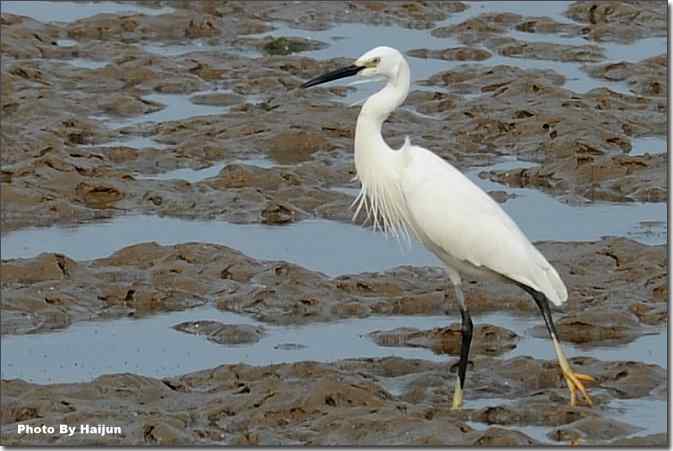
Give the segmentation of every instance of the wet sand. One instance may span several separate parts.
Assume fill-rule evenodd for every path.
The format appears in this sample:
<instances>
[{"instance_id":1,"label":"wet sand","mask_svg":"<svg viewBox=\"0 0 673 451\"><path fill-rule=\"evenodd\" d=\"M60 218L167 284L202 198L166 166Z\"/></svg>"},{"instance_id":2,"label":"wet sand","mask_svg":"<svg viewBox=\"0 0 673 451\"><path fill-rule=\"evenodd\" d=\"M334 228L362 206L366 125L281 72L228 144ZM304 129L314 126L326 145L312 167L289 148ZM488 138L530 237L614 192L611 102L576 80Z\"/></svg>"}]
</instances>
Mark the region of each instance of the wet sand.
<instances>
[{"instance_id":1,"label":"wet sand","mask_svg":"<svg viewBox=\"0 0 673 451\"><path fill-rule=\"evenodd\" d=\"M255 12L242 3L130 2L60 3L56 17L50 2L2 2L2 182L1 429L2 445L391 445L524 446L544 444L664 446L667 437L667 138L666 23L662 4L639 2L399 2L256 2ZM376 84L336 84L305 91L297 89L306 79L347 63L375 45L393 45L408 56L413 76L412 93L383 129L389 144L399 147L405 136L446 158L497 199L560 272L570 292L568 303L554 313L567 354L578 369L598 379L591 389L595 405L572 407L550 343L534 305L520 289L470 280L465 293L477 327L462 412L449 410L460 336L458 311L440 261L416 243L398 245L353 216L350 206L360 187L353 179L352 138L358 102L379 88ZM122 435L19 435L17 426L85 423L121 426Z\"/></svg>"}]
</instances>

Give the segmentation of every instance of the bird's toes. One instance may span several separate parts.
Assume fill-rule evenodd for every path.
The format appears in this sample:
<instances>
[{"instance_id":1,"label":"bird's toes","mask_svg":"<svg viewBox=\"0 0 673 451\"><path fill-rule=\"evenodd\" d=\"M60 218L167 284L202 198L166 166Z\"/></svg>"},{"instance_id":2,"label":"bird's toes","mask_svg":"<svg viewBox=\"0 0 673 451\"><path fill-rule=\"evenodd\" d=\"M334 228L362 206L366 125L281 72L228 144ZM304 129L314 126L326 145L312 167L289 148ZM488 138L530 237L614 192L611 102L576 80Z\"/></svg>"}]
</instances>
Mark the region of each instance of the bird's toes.
<instances>
[{"instance_id":1,"label":"bird's toes","mask_svg":"<svg viewBox=\"0 0 673 451\"><path fill-rule=\"evenodd\" d=\"M574 375L578 380L588 382L597 382L595 378L593 376L585 374L578 373L574 373Z\"/></svg>"},{"instance_id":2,"label":"bird's toes","mask_svg":"<svg viewBox=\"0 0 673 451\"><path fill-rule=\"evenodd\" d=\"M571 397L570 401L570 405L574 407L576 404L576 392L579 391L587 405L591 407L593 403L586 389L580 380L586 380L584 381L595 380L589 376L583 375L579 375L576 373L571 373L566 375L565 376L566 382L568 386L570 393ZM582 376L584 377L577 377Z\"/></svg>"}]
</instances>

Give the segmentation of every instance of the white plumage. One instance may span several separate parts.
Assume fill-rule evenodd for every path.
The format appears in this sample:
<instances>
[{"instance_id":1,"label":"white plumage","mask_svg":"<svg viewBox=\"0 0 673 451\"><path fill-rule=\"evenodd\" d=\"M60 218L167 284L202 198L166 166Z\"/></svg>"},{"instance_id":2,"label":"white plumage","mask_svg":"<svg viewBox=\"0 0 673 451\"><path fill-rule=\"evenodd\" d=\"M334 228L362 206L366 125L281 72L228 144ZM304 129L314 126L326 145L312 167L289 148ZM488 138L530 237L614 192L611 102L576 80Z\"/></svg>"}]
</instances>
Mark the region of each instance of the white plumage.
<instances>
[{"instance_id":1,"label":"white plumage","mask_svg":"<svg viewBox=\"0 0 673 451\"><path fill-rule=\"evenodd\" d=\"M409 68L403 57L394 49L380 47L369 52L358 60L364 63L380 54L400 55L394 65L395 73L386 86L367 100L358 119L355 137L355 165L363 188L359 196L359 209L365 206L377 226L380 217L384 230L399 238L412 232L423 244L446 264L453 282L459 284L459 273L483 276L501 276L523 284L543 293L557 306L567 300L566 287L556 271L529 241L510 217L492 198L450 164L429 150L410 144L409 138L399 150L390 149L381 136L381 125L390 113L404 101L409 89ZM387 59L383 56L380 64L384 64Z\"/></svg>"},{"instance_id":2,"label":"white plumage","mask_svg":"<svg viewBox=\"0 0 673 451\"><path fill-rule=\"evenodd\" d=\"M496 201L450 164L427 149L411 145L402 148L399 152L407 154L408 165L400 170L400 180L406 208L422 243L433 252L448 266L460 272L476 275L498 275L519 282L545 294L554 304L559 305L567 300L567 290L557 272L530 242L515 223Z\"/></svg>"},{"instance_id":3,"label":"white plumage","mask_svg":"<svg viewBox=\"0 0 673 451\"><path fill-rule=\"evenodd\" d=\"M461 354L453 401L454 409L462 406L463 388L472 334L472 322L463 295L461 274L490 277L519 285L531 295L540 309L558 355L560 366L571 393L571 404L575 405L575 391L579 389L586 401L592 403L581 382L592 380L590 376L574 373L561 349L547 301L560 305L568 299L567 289L556 270L526 237L516 224L496 201L450 164L429 150L411 144L408 138L398 151L389 147L381 135L382 125L391 113L405 101L410 85L410 73L408 63L397 50L387 47L377 47L357 59L354 65L331 72L305 83L304 88L357 74L367 77L382 76L387 82L383 89L371 96L363 105L356 124L354 147L355 166L362 188L355 201L355 217L364 209L372 220L375 228L380 228L399 239L415 237L444 262L453 285L462 320Z\"/></svg>"}]
</instances>

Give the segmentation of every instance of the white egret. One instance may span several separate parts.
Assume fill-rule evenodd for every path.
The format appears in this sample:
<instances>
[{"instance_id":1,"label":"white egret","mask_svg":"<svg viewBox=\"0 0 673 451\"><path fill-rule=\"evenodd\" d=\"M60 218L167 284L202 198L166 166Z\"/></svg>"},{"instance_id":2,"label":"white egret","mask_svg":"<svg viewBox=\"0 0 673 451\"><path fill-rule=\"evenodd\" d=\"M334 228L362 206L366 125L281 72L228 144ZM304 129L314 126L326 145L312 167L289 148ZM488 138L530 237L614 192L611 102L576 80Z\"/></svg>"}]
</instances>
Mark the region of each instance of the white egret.
<instances>
[{"instance_id":1,"label":"white egret","mask_svg":"<svg viewBox=\"0 0 673 451\"><path fill-rule=\"evenodd\" d=\"M373 217L375 226L380 222L383 229L399 238L412 235L445 263L461 314L461 349L452 407L461 408L473 326L461 286L461 274L493 278L517 285L530 294L539 308L553 343L561 371L570 391L570 404L575 406L577 390L590 406L591 400L582 382L594 380L590 376L574 372L562 351L548 302L561 306L567 299L567 290L556 270L530 242L508 214L486 193L450 164L429 150L411 144L408 138L398 151L387 145L381 133L383 123L393 111L405 101L410 87L410 71L408 63L398 50L388 47L377 47L365 53L350 66L327 73L305 83L302 87L306 88L357 74L364 77L384 77L386 86L365 101L357 120L354 142L354 157L357 176L363 186L355 202L358 206L355 215L363 208Z\"/></svg>"}]
</instances>

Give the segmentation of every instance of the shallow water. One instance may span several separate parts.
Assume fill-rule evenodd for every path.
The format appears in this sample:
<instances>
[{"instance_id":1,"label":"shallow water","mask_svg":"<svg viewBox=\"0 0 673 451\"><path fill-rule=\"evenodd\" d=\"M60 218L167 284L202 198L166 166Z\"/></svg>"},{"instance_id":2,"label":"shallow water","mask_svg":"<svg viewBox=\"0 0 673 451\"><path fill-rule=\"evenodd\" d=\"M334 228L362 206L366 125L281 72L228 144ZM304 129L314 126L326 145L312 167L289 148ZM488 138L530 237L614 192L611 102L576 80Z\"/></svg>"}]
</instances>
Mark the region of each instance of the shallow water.
<instances>
[{"instance_id":1,"label":"shallow water","mask_svg":"<svg viewBox=\"0 0 673 451\"><path fill-rule=\"evenodd\" d=\"M631 94L629 90L626 82L616 81L608 81L601 79L591 77L581 69L581 64L572 62L567 62L544 60L507 57L502 55L494 54L494 56L481 64L488 62L489 65L509 65L531 70L553 70L565 77L565 81L562 87L581 94L586 93L594 89L606 87L613 91L625 94Z\"/></svg>"},{"instance_id":2,"label":"shallow water","mask_svg":"<svg viewBox=\"0 0 673 451\"><path fill-rule=\"evenodd\" d=\"M59 47L67 48L76 46L78 43L77 41L69 39L57 39L55 44Z\"/></svg>"},{"instance_id":3,"label":"shallow water","mask_svg":"<svg viewBox=\"0 0 673 451\"><path fill-rule=\"evenodd\" d=\"M75 259L92 259L106 256L125 246L148 241L155 241L167 245L194 241L218 243L230 246L254 258L284 260L332 275L370 271L380 271L404 264L441 266L439 261L419 244L412 241L410 249L402 249L393 239L387 240L384 235L359 226L325 220L309 220L286 226L269 226L257 224L232 224L224 222L202 221L141 215L118 217L108 222L81 225L73 227L30 228L3 234L1 240L2 258L28 258L43 252L59 252ZM507 188L519 197L506 201L504 207L531 240L595 240L607 235L626 236L647 244L660 244L666 241L667 222L665 205L654 203L613 204L604 203L578 207L561 203L545 193L525 189ZM502 185L478 179L485 189L502 189ZM367 249L368 259L353 258L354 249ZM292 246L301 241L305 246Z\"/></svg>"},{"instance_id":4,"label":"shallow water","mask_svg":"<svg viewBox=\"0 0 673 451\"><path fill-rule=\"evenodd\" d=\"M660 241L665 242L667 238L667 221L642 221L637 229L628 232L625 237L643 242L646 241Z\"/></svg>"},{"instance_id":5,"label":"shallow water","mask_svg":"<svg viewBox=\"0 0 673 451\"><path fill-rule=\"evenodd\" d=\"M390 25L372 25L352 23L335 24L331 29L320 31L309 31L292 28L283 23L274 23L275 30L252 36L259 37L269 36L278 37L301 37L325 42L330 45L323 49L303 52L299 55L322 60L340 57L356 58L371 48L384 45L396 48L403 53L409 50L417 48L441 49L460 45L456 40L445 38L436 38L431 35L429 30L416 30ZM436 73L451 68L451 62L429 59L421 59L409 57L412 68L411 76L413 82L425 79ZM357 85L356 96L364 96L369 95L380 88L375 84ZM355 93L351 93L342 99L349 101L354 97Z\"/></svg>"},{"instance_id":6,"label":"shallow water","mask_svg":"<svg viewBox=\"0 0 673 451\"><path fill-rule=\"evenodd\" d=\"M585 38L581 36L563 36L562 34L522 32L517 30L511 30L508 35L517 39L530 42L541 42L568 45L591 45L601 47L604 52L605 60L596 64L621 61L630 62L637 62L647 58L653 57L667 52L667 43L666 38L660 37L644 38L628 44L612 42L596 42ZM580 65L583 63L568 63ZM601 82L605 83L605 79Z\"/></svg>"},{"instance_id":7,"label":"shallow water","mask_svg":"<svg viewBox=\"0 0 673 451\"><path fill-rule=\"evenodd\" d=\"M602 409L606 411L606 416L622 422L635 426L640 429L626 437L644 436L654 434L667 432L667 424L668 404L666 400L646 399L612 399ZM497 425L503 428L520 431L546 445L567 445L567 443L552 440L546 435L556 428L543 426L509 426ZM480 409L485 407L506 405L516 401L505 399L487 399L465 401L469 408ZM490 425L474 421L468 421L467 424L477 430L486 430ZM578 445L586 445L585 440Z\"/></svg>"},{"instance_id":8,"label":"shallow water","mask_svg":"<svg viewBox=\"0 0 673 451\"><path fill-rule=\"evenodd\" d=\"M410 249L402 248L392 240L386 240L383 234L349 224L323 220L312 220L286 226L245 225L136 215L116 218L108 222L70 227L35 228L11 232L2 236L3 258L31 257L42 252L60 252L76 259L89 259L105 256L124 246L139 242L156 240L163 244L173 244L192 241L205 241L229 245L255 258L285 259L319 271L333 273L336 267L344 268L346 273L381 270L404 264L437 265L439 261L417 243L412 243ZM579 241L598 240L605 236L625 236L646 244L663 244L667 237L667 221L665 203L626 203L586 202L580 205L571 205L541 191L523 188L513 188L478 177L482 171L533 167L534 163L507 159L496 164L467 171L466 176L486 191L504 191L516 196L501 205L532 241L550 240ZM276 165L270 160L262 158L221 162L203 169L178 169L150 176L136 175L136 178L158 180L182 179L193 183L215 176L227 165L236 163L268 168ZM340 258L342 254L334 254L333 248L359 249L363 246L379 258L374 257L358 270L347 262L322 264L319 260L320 251L327 253L325 259ZM315 238L313 256L307 257L272 242L301 242L304 232ZM356 196L360 189L351 187L332 187L333 190ZM108 238L103 246L95 237L104 233ZM270 246L265 253L254 242L266 243ZM331 236L332 240L328 243L323 240L322 236ZM41 236L50 237L46 242ZM130 146L129 142L118 143Z\"/></svg>"},{"instance_id":9,"label":"shallow water","mask_svg":"<svg viewBox=\"0 0 673 451\"><path fill-rule=\"evenodd\" d=\"M563 445L563 442L556 442L550 439L547 435L552 429L552 427L542 426L521 426L517 425L513 426L509 425L494 425L499 428L511 430L519 431L547 446L554 445ZM475 421L466 421L465 424L479 431L484 431L493 425L488 424ZM468 405L467 401L464 405ZM488 404L492 406L496 404Z\"/></svg>"},{"instance_id":10,"label":"shallow water","mask_svg":"<svg viewBox=\"0 0 673 451\"><path fill-rule=\"evenodd\" d=\"M71 22L98 14L109 13L117 14L128 13L139 13L149 15L156 15L172 13L174 9L170 7L153 8L145 7L132 3L126 3L107 1L94 2L90 1L59 1L57 6L51 1L2 0L0 5L3 12L26 16L42 22Z\"/></svg>"},{"instance_id":11,"label":"shallow water","mask_svg":"<svg viewBox=\"0 0 673 451\"><path fill-rule=\"evenodd\" d=\"M561 23L575 23L571 19L567 18L564 14L568 7L573 2L561 0L546 0L543 2L524 2L508 0L490 0L486 1L470 1L465 3L471 7L459 14L452 15L442 24L451 23L459 23L470 17L486 13L501 13L505 12L517 14L530 17L550 17Z\"/></svg>"},{"instance_id":12,"label":"shallow water","mask_svg":"<svg viewBox=\"0 0 673 451\"><path fill-rule=\"evenodd\" d=\"M178 56L189 53L212 50L218 48L210 45L205 41L201 40L191 40L191 41L169 44L164 44L151 42L140 44L138 45L147 52L164 56Z\"/></svg>"},{"instance_id":13,"label":"shallow water","mask_svg":"<svg viewBox=\"0 0 673 451\"><path fill-rule=\"evenodd\" d=\"M609 62L616 62L621 61L632 62L636 62L659 55L667 53L668 44L666 37L653 37L638 40L632 43L627 44L619 43L600 43L600 46L604 48L606 57Z\"/></svg>"},{"instance_id":14,"label":"shallow water","mask_svg":"<svg viewBox=\"0 0 673 451\"><path fill-rule=\"evenodd\" d=\"M67 64L78 68L95 70L106 66L111 63L107 61L97 61L92 59L86 58L57 59L41 59L34 59L31 61L40 62L49 62L57 64Z\"/></svg>"},{"instance_id":15,"label":"shallow water","mask_svg":"<svg viewBox=\"0 0 673 451\"><path fill-rule=\"evenodd\" d=\"M631 139L632 150L627 154L634 156L649 154L662 154L667 152L667 141L666 137L654 136L634 138Z\"/></svg>"},{"instance_id":16,"label":"shallow water","mask_svg":"<svg viewBox=\"0 0 673 451\"><path fill-rule=\"evenodd\" d=\"M584 36L569 36L562 33L550 33L528 32L511 29L508 34L512 37L518 40L530 42L550 43L557 44L582 46L580 45L599 45Z\"/></svg>"},{"instance_id":17,"label":"shallow water","mask_svg":"<svg viewBox=\"0 0 673 451\"><path fill-rule=\"evenodd\" d=\"M93 70L102 68L106 66L111 63L104 61L96 61L91 59L79 58L72 58L74 59L63 60L59 60L76 67L87 69L91 69Z\"/></svg>"},{"instance_id":18,"label":"shallow water","mask_svg":"<svg viewBox=\"0 0 673 451\"><path fill-rule=\"evenodd\" d=\"M155 112L126 119L109 119L104 122L112 128L118 128L152 122L177 121L191 118L201 116L221 114L229 110L229 107L223 106L215 106L193 103L191 100L192 96L217 93L221 91L204 91L191 94L151 94L143 97L143 100L161 103L166 107Z\"/></svg>"},{"instance_id":19,"label":"shallow water","mask_svg":"<svg viewBox=\"0 0 673 451\"><path fill-rule=\"evenodd\" d=\"M181 168L150 176L138 175L133 176L138 179L155 180L165 180L178 179L187 181L191 183L195 183L217 175L226 166L234 164L239 164L264 168L270 168L276 166L274 162L268 159L260 158L261 159L234 160L227 162L223 162L217 163L205 168L201 169Z\"/></svg>"},{"instance_id":20,"label":"shallow water","mask_svg":"<svg viewBox=\"0 0 673 451\"><path fill-rule=\"evenodd\" d=\"M150 148L162 149L168 147L167 145L156 141L150 137L142 136L130 136L127 138L121 139L93 145L85 145L81 147L112 147L123 146L137 149Z\"/></svg>"},{"instance_id":21,"label":"shallow water","mask_svg":"<svg viewBox=\"0 0 673 451\"><path fill-rule=\"evenodd\" d=\"M496 54L491 58L481 63L491 65L504 64L529 69L551 69L563 75L566 79L563 87L578 93L585 93L593 89L604 87L623 94L631 94L627 82L617 81L610 81L591 77L582 69L583 63L542 60L508 57ZM650 38L640 40L630 45L615 43L591 43L604 49L605 59L595 64L604 64L623 61L630 62L637 62L666 52L667 46L667 38ZM558 38L545 40L545 42L550 42L566 44L567 38L560 37L560 35L551 35ZM526 34L537 35L533 33L519 33L516 37Z\"/></svg>"},{"instance_id":22,"label":"shallow water","mask_svg":"<svg viewBox=\"0 0 673 451\"><path fill-rule=\"evenodd\" d=\"M613 399L606 406L612 411L611 416L616 419L623 422L633 424L643 429L629 436L642 436L666 432L668 423L667 418L670 414L668 408L668 404L666 400L650 399Z\"/></svg>"},{"instance_id":23,"label":"shallow water","mask_svg":"<svg viewBox=\"0 0 673 451\"><path fill-rule=\"evenodd\" d=\"M393 240L387 240L383 234L355 225L325 220L309 220L285 226L269 226L257 224L232 224L224 222L190 220L142 215L116 217L112 221L67 227L30 228L3 234L1 240L3 258L31 257L43 252L59 252L76 259L91 259L106 256L125 246L146 241L156 241L163 245L195 241L210 242L228 245L254 258L287 260L309 268L331 274L355 273L369 271L378 271L404 264L421 265L439 265L439 261L419 244L412 241L410 249L404 249ZM577 241L596 240L609 235L623 236L632 234L631 238L649 244L660 244L666 241L666 233L641 235L643 224L653 224L667 231L666 207L660 203L630 203L626 204L592 203L578 207L560 202L543 192L519 188L505 188L507 192L514 193L517 197L508 200L503 206L532 241L547 240ZM503 185L477 178L477 170L466 174L487 190L504 190ZM367 249L368 259L356 259L351 256L354 249ZM291 246L300 241L306 246ZM106 241L100 241L100 236L106 236Z\"/></svg>"},{"instance_id":24,"label":"shallow water","mask_svg":"<svg viewBox=\"0 0 673 451\"><path fill-rule=\"evenodd\" d=\"M619 413L610 417L637 427L640 430L626 437L646 436L652 434L667 432L667 417L668 407L666 401L637 399L639 400L613 400L608 403L608 409L613 410L614 406L618 405ZM547 446L568 446L569 442L558 442L550 439L548 435L555 427L542 426L496 425L501 428L519 431ZM492 425L474 421L467 421L466 424L475 429L482 431L487 429ZM578 442L579 446L590 444L590 441L585 440ZM485 403L489 406L501 405L504 403ZM471 407L473 403L466 401L466 405ZM601 443L609 443L609 440Z\"/></svg>"},{"instance_id":25,"label":"shallow water","mask_svg":"<svg viewBox=\"0 0 673 451\"><path fill-rule=\"evenodd\" d=\"M38 383L51 383L85 381L107 373L128 371L152 377L172 376L225 364L245 363L255 365L266 365L285 362L314 361L329 362L342 359L394 356L443 362L458 357L437 354L423 348L377 346L368 336L371 331L408 327L427 329L446 326L459 321L459 317L435 316L378 316L296 326L269 326L243 315L220 311L211 305L180 312L163 313L145 318L79 322L63 331L34 335L4 336L2 342L2 378L19 378ZM210 342L204 337L176 331L172 327L182 321L215 320L227 324L247 324L265 327L267 333L258 343L244 345L223 345ZM475 325L488 323L510 328L522 337L516 348L500 357L506 359L529 354L542 359L555 359L551 341L529 336L525 330L542 323L539 317L514 317L500 312L486 315L474 315ZM610 347L611 353L606 356L604 347L595 347L582 350L570 344L563 344L568 357L580 355L612 360L639 360L666 367L667 358L665 350L643 360L643 350L652 344L646 335L627 345ZM666 334L665 329L652 337L661 341Z\"/></svg>"},{"instance_id":26,"label":"shallow water","mask_svg":"<svg viewBox=\"0 0 673 451\"><path fill-rule=\"evenodd\" d=\"M660 345L667 338L667 328L653 328L649 334L641 336L628 343L617 345L596 345L563 343L564 351L569 358L580 356L587 356L602 360L615 361L625 360L638 361L667 368L667 348ZM519 356L533 356L540 359L553 360L557 358L550 339L532 336L532 328L544 325L540 316L525 317L509 315L500 312L474 316L474 324L488 323L505 327L513 331L522 338L515 349L503 354L501 358L511 358Z\"/></svg>"},{"instance_id":27,"label":"shallow water","mask_svg":"<svg viewBox=\"0 0 673 451\"><path fill-rule=\"evenodd\" d=\"M531 167L530 163L515 161L506 161L487 168L477 168L466 172L466 176L486 191L503 191L515 195L513 199L508 199L502 206L531 240L553 240L568 241L597 240L606 236L625 236L646 244L661 244L666 241L667 223L667 212L665 203L639 202L621 203L599 202L585 202L579 205L565 203L542 191L524 188L512 188L489 180L478 178L481 171L512 169L516 167ZM645 235L641 233L643 223L655 222L659 224L658 233Z\"/></svg>"},{"instance_id":28,"label":"shallow water","mask_svg":"<svg viewBox=\"0 0 673 451\"><path fill-rule=\"evenodd\" d=\"M404 53L414 48L445 49L464 45L452 37L438 38L431 35L429 30L415 30L393 25L380 25L349 23L339 23L326 30L314 31L295 29L284 23L274 23L275 30L254 36L292 36L318 40L330 44L328 48L312 51L302 52L302 55L318 59L345 57L356 58L371 48L381 45L391 46ZM566 77L564 87L579 93L585 93L595 88L606 87L618 92L631 95L627 83L592 78L582 69L583 63L515 58L494 54L491 58L480 62L447 61L409 57L412 74L413 89L429 89L415 83L441 71L450 70L465 63L489 66L504 64L529 69L552 69ZM568 37L558 34L527 33L514 30L508 34L515 38L532 42L546 42L573 45L595 44L604 49L605 59L599 64L621 61L635 62L667 52L666 37L642 39L630 44L610 43L597 43L586 40L582 37ZM479 14L491 12L510 12L530 17L550 17L561 23L576 23L563 15L571 1L524 2L504 1L488 1L484 2L468 2L469 8L464 12L450 15L448 19L437 23L437 27L460 23ZM357 86L355 93L351 93L341 100L348 102L355 98L368 96L379 88L369 85Z\"/></svg>"},{"instance_id":29,"label":"shallow water","mask_svg":"<svg viewBox=\"0 0 673 451\"><path fill-rule=\"evenodd\" d=\"M355 198L359 193L362 190L358 187L359 188L351 187L331 187L330 190L350 195Z\"/></svg>"},{"instance_id":30,"label":"shallow water","mask_svg":"<svg viewBox=\"0 0 673 451\"><path fill-rule=\"evenodd\" d=\"M380 347L367 337L370 332L405 327L424 329L443 327L460 319L456 316L391 316L344 320L298 326L269 326L243 315L221 311L208 305L184 311L158 314L144 318L78 322L65 330L44 334L12 336L4 336L0 344L3 358L0 373L2 379L20 378L35 383L55 383L84 382L105 374L127 372L153 377L168 377L209 368L219 365L244 363L254 365L264 365L305 361L329 362L351 358L374 358L392 356L414 359L418 358L439 362L454 361L457 357L436 354L425 348ZM583 349L564 342L565 353L570 357L583 355L605 360L638 360L667 368L667 350L659 344L666 339L666 329L659 329L655 335L643 336L626 345ZM556 359L550 340L533 337L527 331L542 322L538 316L520 317L498 312L474 316L475 324L495 324L512 330L521 336L516 348L500 357L506 359L522 356L532 356L543 359ZM666 430L667 401L651 399L617 400L609 402L604 408L607 416L641 427L634 436L658 433ZM227 324L247 324L264 327L267 333L258 343L242 345L222 345L210 342L206 338L176 331L172 327L183 321L214 320ZM552 443L546 435L552 428L540 426L509 426L545 443ZM508 404L511 400L492 398L466 400L466 408L477 409L489 406ZM401 378L387 378L381 383L397 397L404 392L406 381ZM481 430L488 426L482 423L468 422L473 428Z\"/></svg>"},{"instance_id":31,"label":"shallow water","mask_svg":"<svg viewBox=\"0 0 673 451\"><path fill-rule=\"evenodd\" d=\"M234 224L210 221L195 221L155 216L137 215L119 217L105 223L85 224L75 227L32 228L6 234L1 238L2 258L31 257L43 252L59 252L78 260L92 259L107 256L127 245L151 241L166 245L197 241L226 245L236 249L253 258L271 260L283 260L330 275L335 275L385 270L400 265L441 265L435 257L417 244L404 254L399 245L392 240L386 240L382 234L354 225L325 220L309 220L286 226L273 226L257 224ZM357 250L366 249L367 259L354 257Z\"/></svg>"},{"instance_id":32,"label":"shallow water","mask_svg":"<svg viewBox=\"0 0 673 451\"><path fill-rule=\"evenodd\" d=\"M219 52L232 53L252 58L262 55L257 50L245 48L224 47L217 42L211 43L205 40L196 39L194 40L165 44L150 42L138 44L144 51L158 55L165 56L180 56L195 52Z\"/></svg>"}]
</instances>

